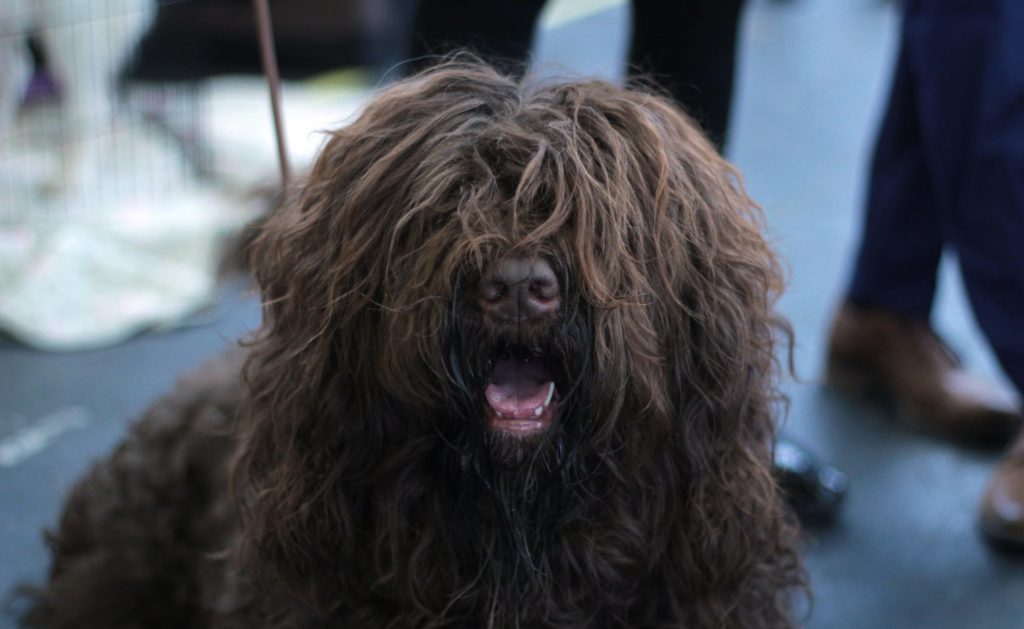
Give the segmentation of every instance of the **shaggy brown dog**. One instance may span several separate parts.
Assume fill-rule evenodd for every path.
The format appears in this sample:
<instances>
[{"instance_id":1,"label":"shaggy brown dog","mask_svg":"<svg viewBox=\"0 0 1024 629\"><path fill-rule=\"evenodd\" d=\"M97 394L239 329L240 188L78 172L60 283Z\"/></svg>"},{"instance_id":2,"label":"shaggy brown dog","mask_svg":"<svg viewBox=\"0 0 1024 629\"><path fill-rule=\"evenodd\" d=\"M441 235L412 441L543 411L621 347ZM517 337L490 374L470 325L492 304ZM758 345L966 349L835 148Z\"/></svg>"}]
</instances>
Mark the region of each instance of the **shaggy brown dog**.
<instances>
[{"instance_id":1,"label":"shaggy brown dog","mask_svg":"<svg viewBox=\"0 0 1024 629\"><path fill-rule=\"evenodd\" d=\"M75 488L54 539L52 582L38 593L30 621L58 627L788 627L791 594L803 584L794 538L770 475L776 336L784 327L771 310L780 285L778 264L762 235L760 213L742 189L737 175L682 113L663 98L596 82L527 87L479 65L451 64L384 89L352 124L332 134L295 203L272 216L255 245L253 260L265 302L265 323L247 356L228 357L154 407L115 454ZM236 511L229 496L229 460L234 456ZM245 387L237 380L243 357Z\"/></svg>"}]
</instances>

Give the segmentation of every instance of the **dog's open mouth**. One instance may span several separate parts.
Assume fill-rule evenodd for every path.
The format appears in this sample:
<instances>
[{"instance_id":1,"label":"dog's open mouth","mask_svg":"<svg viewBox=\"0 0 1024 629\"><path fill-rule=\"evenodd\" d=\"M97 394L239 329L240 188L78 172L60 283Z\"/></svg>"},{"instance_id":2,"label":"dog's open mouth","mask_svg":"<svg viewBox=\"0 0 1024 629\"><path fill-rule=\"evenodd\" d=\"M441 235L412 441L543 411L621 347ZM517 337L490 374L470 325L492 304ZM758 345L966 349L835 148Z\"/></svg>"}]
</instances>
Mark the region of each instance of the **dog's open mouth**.
<instances>
[{"instance_id":1,"label":"dog's open mouth","mask_svg":"<svg viewBox=\"0 0 1024 629\"><path fill-rule=\"evenodd\" d=\"M527 436L541 433L551 426L557 410L559 396L553 377L541 359L522 356L511 356L500 359L495 363L493 372L485 391L488 406L486 410L488 427L513 436Z\"/></svg>"}]
</instances>

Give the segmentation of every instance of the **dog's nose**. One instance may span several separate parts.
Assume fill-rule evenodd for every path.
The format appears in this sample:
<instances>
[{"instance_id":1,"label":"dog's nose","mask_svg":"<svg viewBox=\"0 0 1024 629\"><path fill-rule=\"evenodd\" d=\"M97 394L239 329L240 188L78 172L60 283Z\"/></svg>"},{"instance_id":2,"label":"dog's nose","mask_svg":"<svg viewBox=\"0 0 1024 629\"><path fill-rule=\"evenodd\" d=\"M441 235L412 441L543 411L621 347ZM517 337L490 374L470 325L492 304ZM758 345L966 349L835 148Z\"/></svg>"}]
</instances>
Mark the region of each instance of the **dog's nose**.
<instances>
[{"instance_id":1,"label":"dog's nose","mask_svg":"<svg viewBox=\"0 0 1024 629\"><path fill-rule=\"evenodd\" d=\"M493 318L504 321L515 321L537 319L557 311L561 304L560 286L556 275L550 264L541 258L519 258L507 257L497 261L488 269L481 280L479 290L479 302L484 313Z\"/></svg>"}]
</instances>

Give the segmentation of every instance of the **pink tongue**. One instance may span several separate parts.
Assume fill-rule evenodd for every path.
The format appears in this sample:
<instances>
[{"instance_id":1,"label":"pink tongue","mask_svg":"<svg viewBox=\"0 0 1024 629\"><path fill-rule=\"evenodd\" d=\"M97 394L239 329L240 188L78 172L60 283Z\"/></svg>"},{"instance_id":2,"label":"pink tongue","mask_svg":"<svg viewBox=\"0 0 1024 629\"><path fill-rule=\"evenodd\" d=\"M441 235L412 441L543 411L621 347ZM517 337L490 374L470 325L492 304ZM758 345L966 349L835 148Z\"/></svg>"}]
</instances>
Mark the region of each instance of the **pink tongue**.
<instances>
[{"instance_id":1,"label":"pink tongue","mask_svg":"<svg viewBox=\"0 0 1024 629\"><path fill-rule=\"evenodd\" d=\"M491 382L485 390L485 396L492 408L502 416L520 419L536 417L535 409L544 405L550 393L551 383L550 373L541 365L516 359L507 359L497 362Z\"/></svg>"}]
</instances>

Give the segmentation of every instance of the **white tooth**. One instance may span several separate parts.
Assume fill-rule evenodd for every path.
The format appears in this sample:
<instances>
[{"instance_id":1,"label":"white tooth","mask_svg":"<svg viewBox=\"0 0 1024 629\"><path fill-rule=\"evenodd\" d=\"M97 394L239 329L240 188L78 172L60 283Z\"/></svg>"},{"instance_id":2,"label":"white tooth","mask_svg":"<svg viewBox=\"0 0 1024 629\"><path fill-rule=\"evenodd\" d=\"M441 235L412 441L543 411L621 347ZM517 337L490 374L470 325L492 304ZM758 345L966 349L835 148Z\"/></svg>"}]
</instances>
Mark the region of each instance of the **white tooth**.
<instances>
[{"instance_id":1,"label":"white tooth","mask_svg":"<svg viewBox=\"0 0 1024 629\"><path fill-rule=\"evenodd\" d=\"M543 407L539 406L534 411L535 416L539 417L543 412Z\"/></svg>"},{"instance_id":2,"label":"white tooth","mask_svg":"<svg viewBox=\"0 0 1024 629\"><path fill-rule=\"evenodd\" d=\"M554 382L550 382L549 391L546 398L545 402L543 403L543 407L547 407L552 401L555 389L555 385Z\"/></svg>"}]
</instances>

